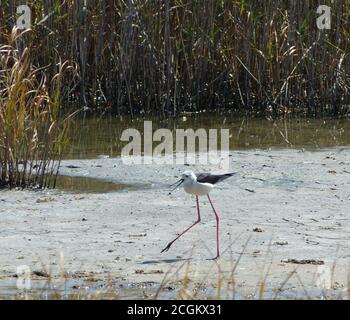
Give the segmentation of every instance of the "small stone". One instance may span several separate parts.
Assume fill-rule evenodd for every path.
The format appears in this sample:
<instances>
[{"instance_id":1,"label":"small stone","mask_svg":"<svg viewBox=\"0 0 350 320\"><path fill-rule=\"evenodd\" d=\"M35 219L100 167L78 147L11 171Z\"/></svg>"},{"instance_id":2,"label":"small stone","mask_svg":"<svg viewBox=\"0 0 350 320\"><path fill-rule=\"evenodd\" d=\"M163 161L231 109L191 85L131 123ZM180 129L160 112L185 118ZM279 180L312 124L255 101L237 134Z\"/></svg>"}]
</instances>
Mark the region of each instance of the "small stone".
<instances>
[{"instance_id":1,"label":"small stone","mask_svg":"<svg viewBox=\"0 0 350 320\"><path fill-rule=\"evenodd\" d=\"M34 272L33 270L33 275L35 275L39 277L44 277L48 278L51 276L45 271L35 270Z\"/></svg>"},{"instance_id":2,"label":"small stone","mask_svg":"<svg viewBox=\"0 0 350 320\"><path fill-rule=\"evenodd\" d=\"M283 246L284 245L288 245L288 241L278 241L274 242L274 245L278 245Z\"/></svg>"}]
</instances>

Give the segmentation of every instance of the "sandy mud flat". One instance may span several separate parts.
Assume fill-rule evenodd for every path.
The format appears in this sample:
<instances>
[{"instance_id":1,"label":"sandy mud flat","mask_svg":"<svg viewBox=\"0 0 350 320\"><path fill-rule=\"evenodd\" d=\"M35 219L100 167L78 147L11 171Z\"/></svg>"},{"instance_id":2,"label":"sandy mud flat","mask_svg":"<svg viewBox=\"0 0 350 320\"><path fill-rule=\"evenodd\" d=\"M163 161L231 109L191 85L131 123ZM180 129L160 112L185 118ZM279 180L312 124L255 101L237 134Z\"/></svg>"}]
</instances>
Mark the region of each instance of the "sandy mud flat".
<instances>
[{"instance_id":1,"label":"sandy mud flat","mask_svg":"<svg viewBox=\"0 0 350 320\"><path fill-rule=\"evenodd\" d=\"M177 180L184 170L221 172L218 168L206 166L166 165L124 165L120 158L63 161L60 174L81 177L97 178L130 186L118 192L86 193L57 190L33 191L0 190L0 297L18 293L16 286L18 266L29 266L34 284L36 279L45 280L49 274L55 279L65 276L72 290L84 284L69 283L72 279L79 279L97 288L107 283L122 293L124 288L138 289L137 297L153 297L162 282L158 297L173 298L198 290L197 297L204 298L215 295L221 284L222 298L231 298L233 293L243 298L256 296L260 283L264 282L265 297L320 297L327 287L335 294L345 295L350 270L350 147L315 151L315 152L295 150L254 150L230 153L231 169L238 174L215 187L211 195L221 219L220 227L222 256L217 262L206 260L215 254L215 219L206 197L200 199L202 222L172 246L168 253L159 253L169 241L196 219L195 200L180 189L169 195L168 186ZM179 294L179 288L184 288L184 277L187 273L189 286Z\"/></svg>"}]
</instances>

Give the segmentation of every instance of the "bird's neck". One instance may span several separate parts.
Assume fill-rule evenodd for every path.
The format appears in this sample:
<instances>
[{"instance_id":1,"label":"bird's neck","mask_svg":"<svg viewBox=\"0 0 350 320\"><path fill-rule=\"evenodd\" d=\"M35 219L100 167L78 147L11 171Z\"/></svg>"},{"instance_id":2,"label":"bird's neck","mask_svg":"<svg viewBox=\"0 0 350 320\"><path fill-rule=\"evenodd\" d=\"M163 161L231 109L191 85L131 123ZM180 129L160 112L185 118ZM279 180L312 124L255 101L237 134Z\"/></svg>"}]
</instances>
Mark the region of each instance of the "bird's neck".
<instances>
[{"instance_id":1,"label":"bird's neck","mask_svg":"<svg viewBox=\"0 0 350 320\"><path fill-rule=\"evenodd\" d=\"M195 179L190 179L186 181L185 182L186 185L191 185L196 183L198 181Z\"/></svg>"}]
</instances>

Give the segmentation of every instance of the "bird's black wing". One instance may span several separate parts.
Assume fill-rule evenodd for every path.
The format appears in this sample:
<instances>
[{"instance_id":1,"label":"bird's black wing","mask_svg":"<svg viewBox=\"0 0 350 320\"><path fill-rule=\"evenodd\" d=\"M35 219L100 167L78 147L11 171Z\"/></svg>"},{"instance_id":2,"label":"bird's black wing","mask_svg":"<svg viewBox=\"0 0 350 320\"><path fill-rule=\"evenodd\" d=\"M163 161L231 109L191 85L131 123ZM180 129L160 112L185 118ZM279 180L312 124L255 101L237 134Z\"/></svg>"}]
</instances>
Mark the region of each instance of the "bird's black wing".
<instances>
[{"instance_id":1,"label":"bird's black wing","mask_svg":"<svg viewBox=\"0 0 350 320\"><path fill-rule=\"evenodd\" d=\"M215 184L224 180L234 175L236 173L229 173L220 175L216 175L208 173L200 173L196 175L197 177L197 181L201 183L206 183Z\"/></svg>"}]
</instances>

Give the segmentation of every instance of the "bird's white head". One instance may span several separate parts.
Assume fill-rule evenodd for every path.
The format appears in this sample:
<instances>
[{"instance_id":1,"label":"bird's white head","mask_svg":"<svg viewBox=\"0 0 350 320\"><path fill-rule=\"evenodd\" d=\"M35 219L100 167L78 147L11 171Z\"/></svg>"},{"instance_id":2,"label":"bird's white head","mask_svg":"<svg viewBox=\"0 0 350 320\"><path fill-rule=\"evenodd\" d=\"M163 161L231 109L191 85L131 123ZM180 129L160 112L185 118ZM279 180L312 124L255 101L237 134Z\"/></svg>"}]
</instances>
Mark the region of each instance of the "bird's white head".
<instances>
[{"instance_id":1,"label":"bird's white head","mask_svg":"<svg viewBox=\"0 0 350 320\"><path fill-rule=\"evenodd\" d=\"M179 180L172 185L170 186L175 186L170 192L170 193L180 186L182 184L186 185L191 184L196 181L197 178L195 174L191 171L185 171L182 175L180 180Z\"/></svg>"},{"instance_id":2,"label":"bird's white head","mask_svg":"<svg viewBox=\"0 0 350 320\"><path fill-rule=\"evenodd\" d=\"M190 181L196 181L197 178L195 174L191 171L186 171L182 174L182 178L183 182Z\"/></svg>"}]
</instances>

